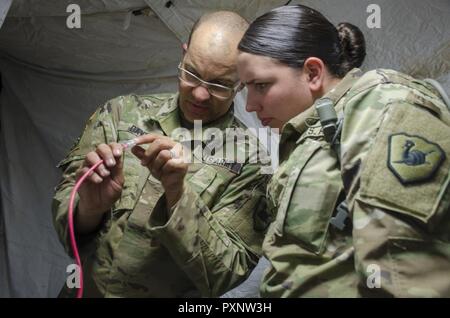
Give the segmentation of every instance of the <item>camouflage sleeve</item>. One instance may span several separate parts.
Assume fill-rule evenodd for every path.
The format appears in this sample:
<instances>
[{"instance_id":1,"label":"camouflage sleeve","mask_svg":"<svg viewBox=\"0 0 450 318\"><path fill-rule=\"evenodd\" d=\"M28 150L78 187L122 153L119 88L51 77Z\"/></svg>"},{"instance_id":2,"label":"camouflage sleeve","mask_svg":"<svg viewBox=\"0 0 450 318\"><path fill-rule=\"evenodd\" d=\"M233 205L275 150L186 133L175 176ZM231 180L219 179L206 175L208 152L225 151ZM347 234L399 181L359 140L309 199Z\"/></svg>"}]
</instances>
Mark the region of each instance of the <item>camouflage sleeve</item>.
<instances>
[{"instance_id":1,"label":"camouflage sleeve","mask_svg":"<svg viewBox=\"0 0 450 318\"><path fill-rule=\"evenodd\" d=\"M215 174L215 169L207 165L198 172L201 176L194 176L195 182L185 182L185 192L179 201L172 209L173 213L167 222L166 217L166 212L163 206L164 199L160 199L150 218L151 233L160 240L180 267L186 272L203 296L208 297L219 296L245 279L256 264L261 253L261 247L267 220L264 216L265 210L265 199L266 175L259 173L260 165L246 164L239 175L235 177L218 198L214 200L215 204L207 204L209 195L216 189L225 185L209 181Z\"/></svg>"},{"instance_id":2,"label":"camouflage sleeve","mask_svg":"<svg viewBox=\"0 0 450 318\"><path fill-rule=\"evenodd\" d=\"M75 184L75 175L77 170L81 165L87 153L95 149L98 144L105 143L109 143L117 140L117 135L116 130L118 114L118 104L121 103L121 97L108 102L94 113L88 121L83 133L65 158L57 165L63 172L61 180L55 189L55 193L52 204L53 222L60 240L68 253L72 256L70 245L68 231L68 210L70 194ZM76 239L81 248L92 239L92 235L87 235L82 237L80 236ZM78 196L76 196L75 203L75 208L78 203Z\"/></svg>"},{"instance_id":3,"label":"camouflage sleeve","mask_svg":"<svg viewBox=\"0 0 450 318\"><path fill-rule=\"evenodd\" d=\"M349 208L353 219L353 239L356 269L359 279L361 296L428 297L450 296L450 186L450 137L449 116L439 100L429 92L420 92L406 86L387 82L361 92L348 99L345 108L344 126L342 134L342 175Z\"/></svg>"}]
</instances>

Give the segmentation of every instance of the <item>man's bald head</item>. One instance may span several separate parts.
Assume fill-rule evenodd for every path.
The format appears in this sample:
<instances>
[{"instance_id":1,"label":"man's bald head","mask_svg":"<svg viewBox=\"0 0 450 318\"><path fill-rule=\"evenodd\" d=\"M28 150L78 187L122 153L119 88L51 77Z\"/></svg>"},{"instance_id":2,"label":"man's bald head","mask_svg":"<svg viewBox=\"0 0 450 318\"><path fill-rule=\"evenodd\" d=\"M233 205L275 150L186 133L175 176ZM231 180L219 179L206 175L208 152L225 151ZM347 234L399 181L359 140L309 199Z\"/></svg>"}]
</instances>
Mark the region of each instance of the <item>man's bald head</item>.
<instances>
[{"instance_id":1,"label":"man's bald head","mask_svg":"<svg viewBox=\"0 0 450 318\"><path fill-rule=\"evenodd\" d=\"M237 54L237 48L238 44L248 27L248 22L238 14L228 11L219 11L203 15L195 24L189 38L188 47L200 52L205 57L217 60L226 59L234 59Z\"/></svg>"},{"instance_id":2,"label":"man's bald head","mask_svg":"<svg viewBox=\"0 0 450 318\"><path fill-rule=\"evenodd\" d=\"M205 14L198 19L195 23L193 27L189 36L188 45L189 45L194 34L200 26L204 24L220 28L223 32L243 34L248 29L249 23L242 17L238 14L234 12L230 11L219 11Z\"/></svg>"}]
</instances>

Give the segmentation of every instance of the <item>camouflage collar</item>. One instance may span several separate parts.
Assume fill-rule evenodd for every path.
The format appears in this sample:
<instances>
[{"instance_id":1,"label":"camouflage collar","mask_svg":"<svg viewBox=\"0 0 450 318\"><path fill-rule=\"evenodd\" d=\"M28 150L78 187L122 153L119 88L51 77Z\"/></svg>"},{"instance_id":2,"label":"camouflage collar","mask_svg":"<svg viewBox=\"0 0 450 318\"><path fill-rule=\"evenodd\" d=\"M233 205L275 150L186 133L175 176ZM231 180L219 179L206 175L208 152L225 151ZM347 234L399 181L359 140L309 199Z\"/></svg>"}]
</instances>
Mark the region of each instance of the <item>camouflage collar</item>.
<instances>
[{"instance_id":1,"label":"camouflage collar","mask_svg":"<svg viewBox=\"0 0 450 318\"><path fill-rule=\"evenodd\" d=\"M290 120L283 126L281 134L281 138L280 143L287 139L290 139L292 134L295 133L302 135L308 127L317 124L319 117L317 113L315 108L315 104L314 104L306 110ZM332 100L335 106L342 98L350 89L354 84L363 74L361 70L357 68L355 68L348 73L339 83L336 87L323 96Z\"/></svg>"},{"instance_id":2,"label":"camouflage collar","mask_svg":"<svg viewBox=\"0 0 450 318\"><path fill-rule=\"evenodd\" d=\"M158 122L165 135L170 136L173 130L180 127L180 120L178 110L178 98L179 94L176 93L165 101L161 109L156 116L152 119Z\"/></svg>"},{"instance_id":3,"label":"camouflage collar","mask_svg":"<svg viewBox=\"0 0 450 318\"><path fill-rule=\"evenodd\" d=\"M335 105L339 104L338 103L342 98L351 88L355 83L363 74L363 73L360 69L356 68L354 68L354 69L347 73L345 77L341 80L339 84L324 96L325 97L331 99ZM318 117L317 113L316 114Z\"/></svg>"}]
</instances>

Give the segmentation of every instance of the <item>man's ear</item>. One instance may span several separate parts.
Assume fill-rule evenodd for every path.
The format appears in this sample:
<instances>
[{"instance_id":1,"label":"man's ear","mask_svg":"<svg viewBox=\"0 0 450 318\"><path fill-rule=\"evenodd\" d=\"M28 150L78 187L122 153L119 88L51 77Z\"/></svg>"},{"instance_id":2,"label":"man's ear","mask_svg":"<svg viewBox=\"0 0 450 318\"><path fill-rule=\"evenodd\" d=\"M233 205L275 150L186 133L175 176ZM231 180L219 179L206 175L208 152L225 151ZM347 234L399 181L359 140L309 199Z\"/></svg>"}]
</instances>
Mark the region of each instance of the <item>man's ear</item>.
<instances>
[{"instance_id":1,"label":"man's ear","mask_svg":"<svg viewBox=\"0 0 450 318\"><path fill-rule=\"evenodd\" d=\"M306 79L309 87L312 93L320 93L323 89L325 73L325 66L322 60L318 58L314 57L309 57L304 63L303 67L303 71L306 75Z\"/></svg>"},{"instance_id":2,"label":"man's ear","mask_svg":"<svg viewBox=\"0 0 450 318\"><path fill-rule=\"evenodd\" d=\"M186 54L188 47L187 43L183 43L182 46L183 53L182 51L183 56Z\"/></svg>"}]
</instances>

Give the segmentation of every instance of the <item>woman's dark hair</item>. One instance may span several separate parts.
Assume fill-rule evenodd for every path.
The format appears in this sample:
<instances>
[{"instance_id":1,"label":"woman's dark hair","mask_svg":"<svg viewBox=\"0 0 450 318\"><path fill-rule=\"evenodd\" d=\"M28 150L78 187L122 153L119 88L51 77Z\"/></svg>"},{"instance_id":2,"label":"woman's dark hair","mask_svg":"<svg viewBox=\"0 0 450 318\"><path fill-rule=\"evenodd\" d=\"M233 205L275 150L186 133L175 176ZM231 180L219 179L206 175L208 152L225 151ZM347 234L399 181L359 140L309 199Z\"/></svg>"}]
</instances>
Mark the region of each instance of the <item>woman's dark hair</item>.
<instances>
[{"instance_id":1,"label":"woman's dark hair","mask_svg":"<svg viewBox=\"0 0 450 318\"><path fill-rule=\"evenodd\" d=\"M243 52L271 57L291 67L301 68L307 58L312 57L320 58L332 74L340 78L355 67L361 66L366 54L364 36L359 28L349 23L340 23L337 28L320 13L314 9L301 5L285 6L274 9L259 17L251 23L239 44L238 49Z\"/></svg>"}]
</instances>

